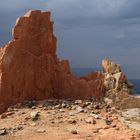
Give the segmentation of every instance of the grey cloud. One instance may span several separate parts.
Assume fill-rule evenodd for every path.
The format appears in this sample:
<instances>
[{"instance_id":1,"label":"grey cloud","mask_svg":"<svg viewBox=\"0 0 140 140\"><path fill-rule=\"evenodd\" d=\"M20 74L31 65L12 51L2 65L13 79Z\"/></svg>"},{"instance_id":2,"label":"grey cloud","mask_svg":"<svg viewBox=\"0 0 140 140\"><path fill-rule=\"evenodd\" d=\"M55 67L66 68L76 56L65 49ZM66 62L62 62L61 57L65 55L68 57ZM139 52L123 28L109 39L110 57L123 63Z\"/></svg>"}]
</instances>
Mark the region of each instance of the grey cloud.
<instances>
[{"instance_id":1,"label":"grey cloud","mask_svg":"<svg viewBox=\"0 0 140 140\"><path fill-rule=\"evenodd\" d=\"M23 15L27 10L32 9L50 10L52 13L52 20L54 20L55 33L58 39L58 50L57 50L59 57L69 59L72 66L75 67L95 67L100 66L101 60L105 58L109 58L121 64L122 66L125 65L129 67L135 67L132 69L130 69L130 77L140 77L138 70L136 67L140 68L140 54L139 56L140 48L140 7L140 0L29 0L11 0L6 0L1 2L0 7L0 22L1 26L0 31L1 40L0 41L0 45L7 42L11 37L10 35L11 29L17 17Z\"/></svg>"}]
</instances>

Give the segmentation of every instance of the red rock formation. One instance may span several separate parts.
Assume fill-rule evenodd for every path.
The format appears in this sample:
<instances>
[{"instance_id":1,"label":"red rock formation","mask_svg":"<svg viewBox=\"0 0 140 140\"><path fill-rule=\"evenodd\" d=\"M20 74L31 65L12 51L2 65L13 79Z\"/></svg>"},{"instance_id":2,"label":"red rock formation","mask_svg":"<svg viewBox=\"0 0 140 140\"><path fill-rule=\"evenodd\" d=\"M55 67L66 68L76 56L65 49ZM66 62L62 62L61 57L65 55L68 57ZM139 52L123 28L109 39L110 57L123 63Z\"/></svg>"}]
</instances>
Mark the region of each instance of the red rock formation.
<instances>
[{"instance_id":1,"label":"red rock formation","mask_svg":"<svg viewBox=\"0 0 140 140\"><path fill-rule=\"evenodd\" d=\"M50 21L50 12L42 12L37 10L35 11L30 11L22 17L18 18L15 26L12 31L13 39L1 49L0 54L0 112L4 111L10 105L20 102L26 99L33 99L37 100L49 98L69 98L67 97L76 98L86 98L91 96L95 96L96 98L101 99L105 93L104 89L103 78L104 77L102 73L92 73L86 77L83 77L79 79L72 75L70 71L69 62L66 60L61 61L57 58L56 53L56 42L57 42L56 38L53 34L53 22Z\"/></svg>"}]
</instances>

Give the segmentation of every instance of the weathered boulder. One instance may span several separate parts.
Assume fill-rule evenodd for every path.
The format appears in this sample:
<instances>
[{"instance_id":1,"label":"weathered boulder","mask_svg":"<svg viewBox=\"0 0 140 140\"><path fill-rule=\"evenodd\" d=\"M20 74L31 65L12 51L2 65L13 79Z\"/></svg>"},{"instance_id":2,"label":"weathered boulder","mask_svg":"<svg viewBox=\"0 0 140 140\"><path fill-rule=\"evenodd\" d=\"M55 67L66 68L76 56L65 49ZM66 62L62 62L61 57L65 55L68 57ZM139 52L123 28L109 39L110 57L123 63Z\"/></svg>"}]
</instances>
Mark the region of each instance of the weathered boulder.
<instances>
[{"instance_id":1,"label":"weathered boulder","mask_svg":"<svg viewBox=\"0 0 140 140\"><path fill-rule=\"evenodd\" d=\"M78 78L71 73L69 63L66 59L61 61L57 58L56 51L56 44L57 40L53 33L53 22L50 21L50 12L43 12L39 10L34 11L30 11L23 16L17 19L16 24L12 31L13 39L7 44L1 48L0 53L0 112L4 111L7 108L11 105L26 100L37 100L49 98L87 98L93 96L99 99L103 97L105 92L103 83L104 75L102 72L96 73L92 73L87 76L83 78Z\"/></svg>"}]
</instances>

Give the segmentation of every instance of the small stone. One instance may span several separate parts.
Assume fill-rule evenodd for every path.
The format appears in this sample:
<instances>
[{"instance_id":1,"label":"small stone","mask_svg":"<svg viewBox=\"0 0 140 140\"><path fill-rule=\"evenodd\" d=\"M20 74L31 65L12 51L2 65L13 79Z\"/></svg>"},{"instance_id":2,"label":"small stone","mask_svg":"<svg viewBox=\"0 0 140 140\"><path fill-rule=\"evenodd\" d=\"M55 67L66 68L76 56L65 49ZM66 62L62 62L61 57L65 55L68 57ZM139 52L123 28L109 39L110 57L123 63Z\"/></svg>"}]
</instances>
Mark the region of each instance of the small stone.
<instances>
[{"instance_id":1,"label":"small stone","mask_svg":"<svg viewBox=\"0 0 140 140\"><path fill-rule=\"evenodd\" d=\"M23 102L23 105L29 108L32 108L32 106L36 106L36 101L34 100L27 100Z\"/></svg>"},{"instance_id":2,"label":"small stone","mask_svg":"<svg viewBox=\"0 0 140 140\"><path fill-rule=\"evenodd\" d=\"M12 111L4 113L8 116L10 116L14 114L14 112Z\"/></svg>"},{"instance_id":3,"label":"small stone","mask_svg":"<svg viewBox=\"0 0 140 140\"><path fill-rule=\"evenodd\" d=\"M119 127L115 127L115 130L120 130L120 128Z\"/></svg>"},{"instance_id":4,"label":"small stone","mask_svg":"<svg viewBox=\"0 0 140 140\"><path fill-rule=\"evenodd\" d=\"M109 129L111 127L108 126L106 126L102 129Z\"/></svg>"},{"instance_id":5,"label":"small stone","mask_svg":"<svg viewBox=\"0 0 140 140\"><path fill-rule=\"evenodd\" d=\"M20 123L20 125L27 125L25 124L27 123L24 122Z\"/></svg>"},{"instance_id":6,"label":"small stone","mask_svg":"<svg viewBox=\"0 0 140 140\"><path fill-rule=\"evenodd\" d=\"M54 122L56 121L51 121L52 124L56 123Z\"/></svg>"},{"instance_id":7,"label":"small stone","mask_svg":"<svg viewBox=\"0 0 140 140\"><path fill-rule=\"evenodd\" d=\"M36 121L37 120L39 115L38 112L34 111L30 113L30 116L33 121Z\"/></svg>"},{"instance_id":8,"label":"small stone","mask_svg":"<svg viewBox=\"0 0 140 140\"><path fill-rule=\"evenodd\" d=\"M47 107L43 107L43 110L48 110L48 108Z\"/></svg>"},{"instance_id":9,"label":"small stone","mask_svg":"<svg viewBox=\"0 0 140 140\"><path fill-rule=\"evenodd\" d=\"M66 111L62 109L58 110L62 113Z\"/></svg>"},{"instance_id":10,"label":"small stone","mask_svg":"<svg viewBox=\"0 0 140 140\"><path fill-rule=\"evenodd\" d=\"M23 127L22 126L18 126L17 129L18 130L23 130Z\"/></svg>"},{"instance_id":11,"label":"small stone","mask_svg":"<svg viewBox=\"0 0 140 140\"><path fill-rule=\"evenodd\" d=\"M35 127L36 125L36 123L30 123L30 126Z\"/></svg>"},{"instance_id":12,"label":"small stone","mask_svg":"<svg viewBox=\"0 0 140 140\"><path fill-rule=\"evenodd\" d=\"M77 130L71 130L71 133L74 134L78 134Z\"/></svg>"},{"instance_id":13,"label":"small stone","mask_svg":"<svg viewBox=\"0 0 140 140\"><path fill-rule=\"evenodd\" d=\"M75 109L79 112L77 113L84 112L84 109L81 107L79 106Z\"/></svg>"},{"instance_id":14,"label":"small stone","mask_svg":"<svg viewBox=\"0 0 140 140\"><path fill-rule=\"evenodd\" d=\"M99 114L99 111L98 110L94 110L90 112L94 114Z\"/></svg>"},{"instance_id":15,"label":"small stone","mask_svg":"<svg viewBox=\"0 0 140 140\"><path fill-rule=\"evenodd\" d=\"M67 121L69 122L67 123L72 124L76 124L76 120L71 119Z\"/></svg>"},{"instance_id":16,"label":"small stone","mask_svg":"<svg viewBox=\"0 0 140 140\"><path fill-rule=\"evenodd\" d=\"M95 108L93 109L99 109L100 105L99 107L99 104L95 104L93 107Z\"/></svg>"},{"instance_id":17,"label":"small stone","mask_svg":"<svg viewBox=\"0 0 140 140\"><path fill-rule=\"evenodd\" d=\"M104 102L108 105L110 105L114 102L112 100L108 98L104 98Z\"/></svg>"},{"instance_id":18,"label":"small stone","mask_svg":"<svg viewBox=\"0 0 140 140\"><path fill-rule=\"evenodd\" d=\"M84 109L84 113L87 113L87 110Z\"/></svg>"},{"instance_id":19,"label":"small stone","mask_svg":"<svg viewBox=\"0 0 140 140\"><path fill-rule=\"evenodd\" d=\"M58 113L55 111L54 111L50 114L55 115Z\"/></svg>"},{"instance_id":20,"label":"small stone","mask_svg":"<svg viewBox=\"0 0 140 140\"><path fill-rule=\"evenodd\" d=\"M17 112L19 110L17 108L13 108L13 111Z\"/></svg>"},{"instance_id":21,"label":"small stone","mask_svg":"<svg viewBox=\"0 0 140 140\"><path fill-rule=\"evenodd\" d=\"M94 117L96 119L100 119L99 115L91 113L90 116Z\"/></svg>"},{"instance_id":22,"label":"small stone","mask_svg":"<svg viewBox=\"0 0 140 140\"><path fill-rule=\"evenodd\" d=\"M130 140L136 140L136 136L130 136Z\"/></svg>"},{"instance_id":23,"label":"small stone","mask_svg":"<svg viewBox=\"0 0 140 140\"><path fill-rule=\"evenodd\" d=\"M32 117L25 117L25 121L27 121Z\"/></svg>"},{"instance_id":24,"label":"small stone","mask_svg":"<svg viewBox=\"0 0 140 140\"><path fill-rule=\"evenodd\" d=\"M75 104L82 104L82 100L75 100Z\"/></svg>"},{"instance_id":25,"label":"small stone","mask_svg":"<svg viewBox=\"0 0 140 140\"><path fill-rule=\"evenodd\" d=\"M18 111L20 112L16 112L16 115L21 116L19 115L27 114L23 111Z\"/></svg>"},{"instance_id":26,"label":"small stone","mask_svg":"<svg viewBox=\"0 0 140 140\"><path fill-rule=\"evenodd\" d=\"M36 106L33 106L30 108L35 109L36 109Z\"/></svg>"},{"instance_id":27,"label":"small stone","mask_svg":"<svg viewBox=\"0 0 140 140\"><path fill-rule=\"evenodd\" d=\"M7 116L4 112L1 116L1 119L3 119L7 118Z\"/></svg>"},{"instance_id":28,"label":"small stone","mask_svg":"<svg viewBox=\"0 0 140 140\"><path fill-rule=\"evenodd\" d=\"M0 135L5 135L7 133L6 128L1 128L0 131Z\"/></svg>"},{"instance_id":29,"label":"small stone","mask_svg":"<svg viewBox=\"0 0 140 140\"><path fill-rule=\"evenodd\" d=\"M113 122L107 119L103 120L105 121L106 125L111 125L112 123Z\"/></svg>"},{"instance_id":30,"label":"small stone","mask_svg":"<svg viewBox=\"0 0 140 140\"><path fill-rule=\"evenodd\" d=\"M46 130L47 129L41 128L36 131L39 133L44 133Z\"/></svg>"},{"instance_id":31,"label":"small stone","mask_svg":"<svg viewBox=\"0 0 140 140\"><path fill-rule=\"evenodd\" d=\"M65 108L67 105L64 103L62 103L61 107L62 105L62 108Z\"/></svg>"},{"instance_id":32,"label":"small stone","mask_svg":"<svg viewBox=\"0 0 140 140\"><path fill-rule=\"evenodd\" d=\"M70 112L69 115L71 116L75 116L76 113L74 112Z\"/></svg>"},{"instance_id":33,"label":"small stone","mask_svg":"<svg viewBox=\"0 0 140 140\"><path fill-rule=\"evenodd\" d=\"M58 122L59 124L64 123L64 122L65 121L61 120Z\"/></svg>"},{"instance_id":34,"label":"small stone","mask_svg":"<svg viewBox=\"0 0 140 140\"><path fill-rule=\"evenodd\" d=\"M91 105L92 103L88 101L87 102L86 100L85 105Z\"/></svg>"},{"instance_id":35,"label":"small stone","mask_svg":"<svg viewBox=\"0 0 140 140\"><path fill-rule=\"evenodd\" d=\"M94 129L93 132L94 133L98 133L100 131L98 129Z\"/></svg>"},{"instance_id":36,"label":"small stone","mask_svg":"<svg viewBox=\"0 0 140 140\"><path fill-rule=\"evenodd\" d=\"M55 104L54 109L60 109L62 107L60 105L56 105Z\"/></svg>"},{"instance_id":37,"label":"small stone","mask_svg":"<svg viewBox=\"0 0 140 140\"><path fill-rule=\"evenodd\" d=\"M6 110L9 112L13 111L13 108L10 107Z\"/></svg>"},{"instance_id":38,"label":"small stone","mask_svg":"<svg viewBox=\"0 0 140 140\"><path fill-rule=\"evenodd\" d=\"M75 105L74 105L72 106L72 110L74 110L78 107Z\"/></svg>"},{"instance_id":39,"label":"small stone","mask_svg":"<svg viewBox=\"0 0 140 140\"><path fill-rule=\"evenodd\" d=\"M116 124L112 124L113 129L114 128L117 127Z\"/></svg>"},{"instance_id":40,"label":"small stone","mask_svg":"<svg viewBox=\"0 0 140 140\"><path fill-rule=\"evenodd\" d=\"M96 124L96 121L92 118L94 117L87 117L89 118L85 119L85 122L88 123L92 124Z\"/></svg>"},{"instance_id":41,"label":"small stone","mask_svg":"<svg viewBox=\"0 0 140 140\"><path fill-rule=\"evenodd\" d=\"M87 106L87 109L92 110L93 109L93 105L91 104Z\"/></svg>"},{"instance_id":42,"label":"small stone","mask_svg":"<svg viewBox=\"0 0 140 140\"><path fill-rule=\"evenodd\" d=\"M38 107L39 108L43 108L45 106L43 104L39 104Z\"/></svg>"}]
</instances>

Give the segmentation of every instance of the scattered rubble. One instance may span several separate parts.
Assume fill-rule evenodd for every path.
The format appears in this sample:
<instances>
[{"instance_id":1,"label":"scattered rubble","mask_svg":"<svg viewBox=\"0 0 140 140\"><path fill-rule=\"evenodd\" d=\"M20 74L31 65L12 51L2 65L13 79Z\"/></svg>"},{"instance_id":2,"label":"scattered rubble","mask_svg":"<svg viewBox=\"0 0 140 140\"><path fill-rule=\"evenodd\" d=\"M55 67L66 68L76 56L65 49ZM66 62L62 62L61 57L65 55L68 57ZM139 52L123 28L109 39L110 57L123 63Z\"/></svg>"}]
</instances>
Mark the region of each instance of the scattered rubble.
<instances>
[{"instance_id":1,"label":"scattered rubble","mask_svg":"<svg viewBox=\"0 0 140 140\"><path fill-rule=\"evenodd\" d=\"M13 114L8 117L1 119L0 120L0 124L4 127L0 129L0 135L10 137L16 135L16 137L14 138L29 136L30 134L37 135L41 136L41 134L43 135L50 136L50 140L51 139L51 135L55 135L56 138L57 132L57 131L61 134L66 133L68 139L70 137L70 132L73 136L80 136L85 140L87 137L87 135L90 135L90 138L98 138L100 137L104 139L104 134L105 135L109 135L105 133L108 132L113 133L115 134L117 138L125 132L129 133L129 137L131 137L133 133L137 139L139 136L137 131L134 131L122 124L122 122L119 116L120 116L120 111L117 111L114 107L108 107L107 103L100 103L93 101L95 102L88 100L82 100L82 102L78 102L74 100L69 101L60 99L55 100L57 99L52 100L48 99L50 100L43 101L42 103L37 103L36 107L34 110L23 105L18 110L14 109L15 110ZM134 118L139 118L139 114L134 111L137 111L138 113L138 109L135 109L130 112L124 112L122 115L123 119L127 116ZM45 104L49 102L47 105L47 110L43 110L44 104ZM89 105L93 105L94 107L89 109L88 106L82 106L86 104ZM64 135L60 135L58 140L61 140L62 136ZM129 120L132 125L134 120ZM127 139L123 136L124 140L128 140L129 140L127 136ZM68 135L66 130L70 130ZM82 112L84 111L82 110L87 111L86 113ZM20 113L20 116L15 114ZM103 108L99 107L101 106L105 106ZM65 104L65 107L61 106ZM106 112L106 106L108 111ZM77 111L77 108L79 108L79 111ZM111 110L116 110L116 111L111 112L113 111ZM0 117L2 116L1 114ZM53 133L55 132L56 134Z\"/></svg>"}]
</instances>

